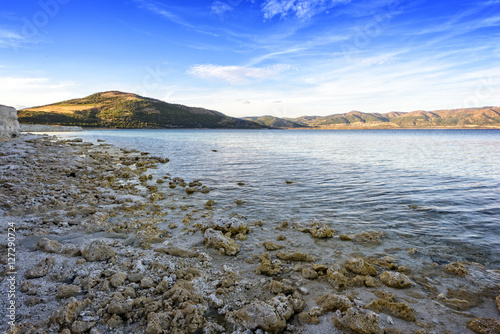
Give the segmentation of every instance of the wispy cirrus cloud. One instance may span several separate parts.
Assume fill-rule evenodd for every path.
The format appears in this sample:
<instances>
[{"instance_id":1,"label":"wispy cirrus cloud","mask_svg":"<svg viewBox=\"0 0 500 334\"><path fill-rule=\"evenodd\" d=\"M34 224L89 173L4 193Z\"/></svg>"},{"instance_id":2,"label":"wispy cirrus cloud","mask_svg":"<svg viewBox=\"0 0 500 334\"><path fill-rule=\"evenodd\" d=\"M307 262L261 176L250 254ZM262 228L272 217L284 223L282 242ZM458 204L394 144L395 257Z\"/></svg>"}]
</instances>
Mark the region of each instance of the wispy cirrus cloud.
<instances>
[{"instance_id":1,"label":"wispy cirrus cloud","mask_svg":"<svg viewBox=\"0 0 500 334\"><path fill-rule=\"evenodd\" d=\"M224 2L218 0L214 2L213 2L211 6L211 10L213 14L214 13L220 16L222 16L227 12L234 10L234 7Z\"/></svg>"},{"instance_id":2,"label":"wispy cirrus cloud","mask_svg":"<svg viewBox=\"0 0 500 334\"><path fill-rule=\"evenodd\" d=\"M55 82L49 78L39 77L18 77L10 76L8 77L0 77L0 89L10 90L19 89L46 88L44 89L56 89L68 87L74 85L74 83L70 81L63 81Z\"/></svg>"},{"instance_id":3,"label":"wispy cirrus cloud","mask_svg":"<svg viewBox=\"0 0 500 334\"><path fill-rule=\"evenodd\" d=\"M160 3L155 1L141 0L133 0L137 4L139 8L144 9L155 14L165 18L177 24L190 28L196 28L180 16L176 14L172 11L167 9Z\"/></svg>"},{"instance_id":4,"label":"wispy cirrus cloud","mask_svg":"<svg viewBox=\"0 0 500 334\"><path fill-rule=\"evenodd\" d=\"M188 71L189 74L202 78L220 80L228 82L232 84L244 84L256 79L259 80L270 78L284 71L292 69L292 66L285 64L278 64L266 67L254 67L232 66L221 66L209 64L207 65L196 65L191 67Z\"/></svg>"},{"instance_id":5,"label":"wispy cirrus cloud","mask_svg":"<svg viewBox=\"0 0 500 334\"><path fill-rule=\"evenodd\" d=\"M265 19L271 19L276 16L283 18L293 15L300 19L307 19L321 12L325 11L338 5L349 3L352 0L266 0L261 8Z\"/></svg>"},{"instance_id":6,"label":"wispy cirrus cloud","mask_svg":"<svg viewBox=\"0 0 500 334\"><path fill-rule=\"evenodd\" d=\"M23 44L28 42L28 40L20 34L17 32L12 30L1 28L0 29L0 48L17 48L21 46Z\"/></svg>"}]
</instances>

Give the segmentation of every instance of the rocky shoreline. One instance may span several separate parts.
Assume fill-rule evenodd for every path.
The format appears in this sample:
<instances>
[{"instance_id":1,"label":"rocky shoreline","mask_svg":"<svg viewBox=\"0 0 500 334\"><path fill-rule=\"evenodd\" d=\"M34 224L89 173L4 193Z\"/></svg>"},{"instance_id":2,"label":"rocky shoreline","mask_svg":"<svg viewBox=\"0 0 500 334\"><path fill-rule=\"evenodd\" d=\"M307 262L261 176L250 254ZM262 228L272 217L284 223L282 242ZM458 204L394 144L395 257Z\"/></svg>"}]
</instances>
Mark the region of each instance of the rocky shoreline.
<instances>
[{"instance_id":1,"label":"rocky shoreline","mask_svg":"<svg viewBox=\"0 0 500 334\"><path fill-rule=\"evenodd\" d=\"M0 223L2 228L0 290L0 332L11 333L266 333L500 333L500 271L485 267L480 264L454 261L443 265L427 261L416 248L403 249L391 247L391 242L381 230L352 234L347 229L339 233L326 224L309 221L299 225L245 220L243 208L240 216L226 217L214 214L218 199L210 196L210 189L197 180L186 181L175 175L155 173L157 165L169 163L167 157L152 157L149 153L121 149L101 142L94 144L77 139L62 140L55 137L23 134L17 138L0 143ZM338 258L327 258L299 251L295 245L309 243L312 247L338 247ZM10 289L13 276L15 281L15 320L9 320ZM197 207L188 203L187 198L194 194L203 199ZM15 246L15 268L10 268L12 247ZM15 229L15 237L9 240L8 229ZM402 259L408 259L414 266L402 265ZM256 238L257 230L265 239Z\"/></svg>"}]
</instances>

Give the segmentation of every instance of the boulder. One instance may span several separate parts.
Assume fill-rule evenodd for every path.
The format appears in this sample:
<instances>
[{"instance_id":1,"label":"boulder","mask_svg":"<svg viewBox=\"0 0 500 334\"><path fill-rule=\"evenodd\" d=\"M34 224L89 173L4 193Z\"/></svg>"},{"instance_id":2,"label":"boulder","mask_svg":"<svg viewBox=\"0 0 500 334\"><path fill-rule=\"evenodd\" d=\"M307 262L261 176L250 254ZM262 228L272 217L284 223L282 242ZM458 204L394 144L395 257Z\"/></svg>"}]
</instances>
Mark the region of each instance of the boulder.
<instances>
[{"instance_id":1,"label":"boulder","mask_svg":"<svg viewBox=\"0 0 500 334\"><path fill-rule=\"evenodd\" d=\"M58 241L54 240L51 240L45 237L42 237L38 242L38 247L43 251L49 253L58 253L61 249L61 245Z\"/></svg>"},{"instance_id":2,"label":"boulder","mask_svg":"<svg viewBox=\"0 0 500 334\"><path fill-rule=\"evenodd\" d=\"M344 314L338 309L333 319L334 326L338 329L351 334L381 334L385 332L379 327L378 322L378 316L374 312L367 310L351 307Z\"/></svg>"},{"instance_id":3,"label":"boulder","mask_svg":"<svg viewBox=\"0 0 500 334\"><path fill-rule=\"evenodd\" d=\"M239 248L235 241L230 238L225 236L221 231L212 229L213 228L208 228L204 234L204 239L206 247L211 247L217 249L219 252L219 254L231 255L235 255L239 252Z\"/></svg>"},{"instance_id":4,"label":"boulder","mask_svg":"<svg viewBox=\"0 0 500 334\"><path fill-rule=\"evenodd\" d=\"M49 271L51 270L55 263L55 259L52 257L47 257L42 260L36 265L30 269L25 272L25 276L27 279L38 278L42 277L48 274Z\"/></svg>"},{"instance_id":5,"label":"boulder","mask_svg":"<svg viewBox=\"0 0 500 334\"><path fill-rule=\"evenodd\" d=\"M104 261L109 259L115 255L114 250L102 240L95 240L90 243L83 249L82 254L85 259L90 262L99 261Z\"/></svg>"},{"instance_id":6,"label":"boulder","mask_svg":"<svg viewBox=\"0 0 500 334\"><path fill-rule=\"evenodd\" d=\"M293 306L285 296L279 295L267 302L264 302L256 299L249 304L231 314L230 317L233 317L236 322L240 324L245 328L250 329L259 329L273 333L278 333L283 331L286 326L286 321L293 315L295 311Z\"/></svg>"},{"instance_id":7,"label":"boulder","mask_svg":"<svg viewBox=\"0 0 500 334\"><path fill-rule=\"evenodd\" d=\"M18 136L20 132L20 126L18 120L17 111L15 108L2 105L0 105L0 138L13 138Z\"/></svg>"},{"instance_id":8,"label":"boulder","mask_svg":"<svg viewBox=\"0 0 500 334\"><path fill-rule=\"evenodd\" d=\"M499 320L492 318L487 318L482 317L478 318L475 318L471 320L467 323L467 327L471 330L476 333L483 334L495 334L500 333L500 320Z\"/></svg>"},{"instance_id":9,"label":"boulder","mask_svg":"<svg viewBox=\"0 0 500 334\"><path fill-rule=\"evenodd\" d=\"M397 272L384 271L380 276L379 274L379 278L383 284L389 287L401 289L410 287L412 284L411 280L405 275L401 273Z\"/></svg>"},{"instance_id":10,"label":"boulder","mask_svg":"<svg viewBox=\"0 0 500 334\"><path fill-rule=\"evenodd\" d=\"M376 276L377 274L375 267L367 262L360 258L354 258L349 260L346 266L346 269L356 274L361 275L367 276L368 275L372 276Z\"/></svg>"}]
</instances>

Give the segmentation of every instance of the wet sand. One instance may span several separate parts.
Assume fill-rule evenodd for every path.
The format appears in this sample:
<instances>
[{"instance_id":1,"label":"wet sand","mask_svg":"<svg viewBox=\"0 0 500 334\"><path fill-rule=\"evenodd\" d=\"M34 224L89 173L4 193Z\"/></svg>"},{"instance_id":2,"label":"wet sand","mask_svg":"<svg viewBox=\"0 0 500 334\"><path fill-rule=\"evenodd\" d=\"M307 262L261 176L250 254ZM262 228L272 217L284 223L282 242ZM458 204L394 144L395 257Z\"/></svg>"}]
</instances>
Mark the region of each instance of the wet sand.
<instances>
[{"instance_id":1,"label":"wet sand","mask_svg":"<svg viewBox=\"0 0 500 334\"><path fill-rule=\"evenodd\" d=\"M0 144L0 225L2 229L1 249L0 302L1 330L10 333L261 333L487 333L499 333L499 295L500 272L477 263L455 262L437 264L422 255L420 249L395 247L384 233L379 231L352 232L347 228L339 232L320 222L293 224L287 222L247 221L243 205L239 215L223 216L217 208L218 202L201 180L183 180L181 175L157 175L156 166L169 163L167 157L152 157L149 153L121 149L101 142L96 145L78 140L61 140L51 136L24 135ZM11 282L15 282L15 319L11 321L10 299ZM9 227L15 236L9 239Z\"/></svg>"}]
</instances>

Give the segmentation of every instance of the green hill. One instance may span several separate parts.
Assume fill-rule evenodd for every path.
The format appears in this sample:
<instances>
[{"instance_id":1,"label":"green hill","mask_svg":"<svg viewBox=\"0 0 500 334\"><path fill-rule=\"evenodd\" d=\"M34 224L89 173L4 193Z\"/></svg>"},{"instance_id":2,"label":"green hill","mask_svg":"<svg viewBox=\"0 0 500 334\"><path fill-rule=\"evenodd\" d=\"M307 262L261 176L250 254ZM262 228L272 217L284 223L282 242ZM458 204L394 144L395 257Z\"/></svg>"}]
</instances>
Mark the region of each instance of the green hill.
<instances>
[{"instance_id":1,"label":"green hill","mask_svg":"<svg viewBox=\"0 0 500 334\"><path fill-rule=\"evenodd\" d=\"M500 128L500 107L490 107L427 111L376 113L366 113L357 111L341 114L334 114L326 116L303 116L295 118L280 118L273 116L247 117L241 119L230 117L216 111L170 103L129 93L125 93L117 91L109 91L91 95L84 98L70 100L43 106L24 109L18 112L19 122L25 124L40 124L91 127L118 128L292 128L349 129L406 128L437 128L441 127L462 128L487 127Z\"/></svg>"},{"instance_id":2,"label":"green hill","mask_svg":"<svg viewBox=\"0 0 500 334\"><path fill-rule=\"evenodd\" d=\"M365 113L357 111L352 111L348 113L323 116L304 116L296 118L287 118L287 120L298 123L310 128L341 129L386 128L437 128L441 127L462 128L486 127L500 128L500 107L483 107L481 108L472 108L430 111L396 112L391 112L382 114L378 113Z\"/></svg>"},{"instance_id":3,"label":"green hill","mask_svg":"<svg viewBox=\"0 0 500 334\"><path fill-rule=\"evenodd\" d=\"M219 112L205 109L167 103L162 101L133 94L116 91L109 91L91 95L84 98L74 99L48 105L20 110L18 116L20 123L92 127L119 128L262 128L262 125L246 120L229 117Z\"/></svg>"},{"instance_id":4,"label":"green hill","mask_svg":"<svg viewBox=\"0 0 500 334\"><path fill-rule=\"evenodd\" d=\"M300 128L306 126L305 124L295 122L282 118L266 115L267 116L253 117L244 117L243 119L250 121L252 121L260 124L266 127L275 128Z\"/></svg>"}]
</instances>

